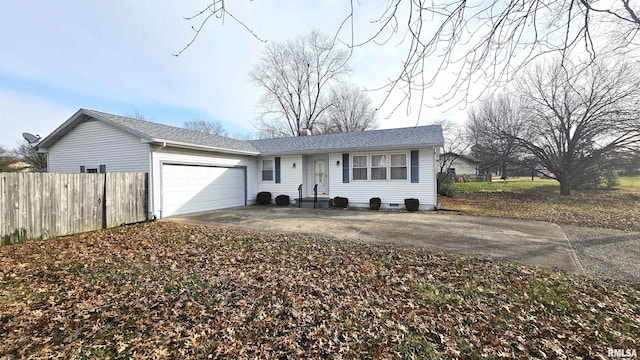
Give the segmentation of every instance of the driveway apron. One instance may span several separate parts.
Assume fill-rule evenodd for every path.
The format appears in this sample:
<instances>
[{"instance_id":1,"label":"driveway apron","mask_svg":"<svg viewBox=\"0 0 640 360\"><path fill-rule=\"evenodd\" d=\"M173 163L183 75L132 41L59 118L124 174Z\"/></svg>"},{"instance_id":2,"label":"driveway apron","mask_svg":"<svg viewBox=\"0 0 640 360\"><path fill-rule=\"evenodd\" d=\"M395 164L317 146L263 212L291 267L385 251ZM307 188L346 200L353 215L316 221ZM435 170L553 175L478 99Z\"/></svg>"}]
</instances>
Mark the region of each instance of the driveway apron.
<instances>
[{"instance_id":1,"label":"driveway apron","mask_svg":"<svg viewBox=\"0 0 640 360\"><path fill-rule=\"evenodd\" d=\"M417 247L440 252L488 258L580 274L584 272L565 234L558 225L545 222L499 218L467 216L436 213L411 213L400 211L377 211L342 209L303 209L292 207L248 206L173 217L165 220L252 230L281 232L310 233L333 237L341 240L372 244L392 244Z\"/></svg>"}]
</instances>

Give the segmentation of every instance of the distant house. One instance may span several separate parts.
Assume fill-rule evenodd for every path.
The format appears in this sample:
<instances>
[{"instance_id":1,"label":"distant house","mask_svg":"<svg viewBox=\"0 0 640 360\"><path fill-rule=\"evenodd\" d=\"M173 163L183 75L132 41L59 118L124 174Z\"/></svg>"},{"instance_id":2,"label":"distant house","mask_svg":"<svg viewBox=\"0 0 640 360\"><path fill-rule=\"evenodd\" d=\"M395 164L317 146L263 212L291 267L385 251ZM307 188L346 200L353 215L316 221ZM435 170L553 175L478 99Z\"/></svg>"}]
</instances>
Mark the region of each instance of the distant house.
<instances>
[{"instance_id":1,"label":"distant house","mask_svg":"<svg viewBox=\"0 0 640 360\"><path fill-rule=\"evenodd\" d=\"M20 172L29 172L33 170L33 166L30 164L22 161L18 161L9 165L9 169L10 167L13 171Z\"/></svg>"},{"instance_id":2,"label":"distant house","mask_svg":"<svg viewBox=\"0 0 640 360\"><path fill-rule=\"evenodd\" d=\"M444 163L445 167L444 167L443 171L451 174L460 176L467 175L477 175L479 171L478 167L479 161L469 156L450 152L440 154L439 159L440 166Z\"/></svg>"},{"instance_id":3,"label":"distant house","mask_svg":"<svg viewBox=\"0 0 640 360\"><path fill-rule=\"evenodd\" d=\"M163 217L254 204L257 192L268 191L274 196L285 194L296 199L300 188L304 197L316 195L321 198L346 197L352 206L368 206L371 197L381 197L383 207L404 207L404 198L418 198L422 209L433 209L436 205L436 162L439 149L444 143L440 125L337 134L317 135L244 141L91 110L81 109L39 143L39 151L47 154L49 172L146 172L150 179L149 216Z\"/></svg>"}]
</instances>

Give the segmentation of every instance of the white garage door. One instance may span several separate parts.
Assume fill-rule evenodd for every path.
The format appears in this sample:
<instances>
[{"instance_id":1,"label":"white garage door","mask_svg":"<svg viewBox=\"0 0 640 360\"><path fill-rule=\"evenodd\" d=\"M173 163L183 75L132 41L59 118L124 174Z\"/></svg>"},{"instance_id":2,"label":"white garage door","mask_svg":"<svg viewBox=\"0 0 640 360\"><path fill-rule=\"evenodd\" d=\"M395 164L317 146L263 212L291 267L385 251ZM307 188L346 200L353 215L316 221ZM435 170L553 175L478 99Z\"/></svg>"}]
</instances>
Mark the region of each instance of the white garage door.
<instances>
[{"instance_id":1,"label":"white garage door","mask_svg":"<svg viewBox=\"0 0 640 360\"><path fill-rule=\"evenodd\" d=\"M162 164L162 217L226 208L245 205L245 172L243 168L232 168L201 166L195 166L171 164Z\"/></svg>"}]
</instances>

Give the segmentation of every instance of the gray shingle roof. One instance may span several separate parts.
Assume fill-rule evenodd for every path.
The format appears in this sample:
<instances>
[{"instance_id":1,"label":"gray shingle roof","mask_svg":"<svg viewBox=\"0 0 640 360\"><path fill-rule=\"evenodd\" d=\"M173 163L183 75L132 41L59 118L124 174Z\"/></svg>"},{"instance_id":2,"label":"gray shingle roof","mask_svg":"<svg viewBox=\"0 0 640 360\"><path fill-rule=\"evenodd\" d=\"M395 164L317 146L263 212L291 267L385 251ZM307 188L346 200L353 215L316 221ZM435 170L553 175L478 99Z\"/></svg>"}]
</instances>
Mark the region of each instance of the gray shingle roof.
<instances>
[{"instance_id":1,"label":"gray shingle roof","mask_svg":"<svg viewBox=\"0 0 640 360\"><path fill-rule=\"evenodd\" d=\"M253 140L249 142L263 155L318 153L333 151L361 151L372 150L409 149L418 147L443 146L444 142L441 125L436 125L356 132L335 134L304 136L292 138L284 138Z\"/></svg>"},{"instance_id":2,"label":"gray shingle roof","mask_svg":"<svg viewBox=\"0 0 640 360\"><path fill-rule=\"evenodd\" d=\"M224 149L256 153L257 151L249 142L221 136L213 135L197 131L141 120L115 115L93 110L84 110L88 115L92 114L99 118L104 118L130 130L134 133L153 141L161 140L172 141L189 144L199 145Z\"/></svg>"},{"instance_id":3,"label":"gray shingle roof","mask_svg":"<svg viewBox=\"0 0 640 360\"><path fill-rule=\"evenodd\" d=\"M164 142L178 146L200 146L216 151L260 155L306 154L347 151L387 150L398 149L414 149L420 147L442 146L444 142L441 126L437 125L346 133L257 140L244 141L157 123L120 116L93 110L81 109L43 140L38 146L45 149L54 143L79 122L89 117L105 122L148 141L153 142Z\"/></svg>"}]
</instances>

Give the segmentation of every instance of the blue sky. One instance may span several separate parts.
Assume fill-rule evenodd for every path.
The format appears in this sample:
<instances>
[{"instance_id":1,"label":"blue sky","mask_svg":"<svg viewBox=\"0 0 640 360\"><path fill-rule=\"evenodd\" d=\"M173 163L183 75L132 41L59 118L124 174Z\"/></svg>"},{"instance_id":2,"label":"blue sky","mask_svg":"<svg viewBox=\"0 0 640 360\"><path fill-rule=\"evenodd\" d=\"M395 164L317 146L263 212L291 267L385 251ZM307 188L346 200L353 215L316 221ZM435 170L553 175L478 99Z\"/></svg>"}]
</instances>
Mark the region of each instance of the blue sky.
<instances>
[{"instance_id":1,"label":"blue sky","mask_svg":"<svg viewBox=\"0 0 640 360\"><path fill-rule=\"evenodd\" d=\"M260 59L264 45L231 19L210 22L193 46L179 57L172 56L187 43L192 35L191 24L182 18L200 11L210 1L147 0L43 1L0 0L3 10L0 14L0 146L11 149L20 141L22 131L46 136L81 107L124 115L137 111L153 121L179 126L185 121L195 119L219 121L233 134L252 132L255 118L254 107L259 98L259 89L248 82L248 72ZM348 11L348 2L338 0L306 1L261 0L228 2L229 10L267 41L283 41L306 34L314 28L333 34ZM396 74L404 54L402 46L378 46L373 44L355 49L351 62L353 82L369 89L383 85L386 79ZM445 117L464 120L466 110L441 108L431 109L420 118L401 110L387 119L391 106L380 109L379 121L382 128L427 124ZM379 16L387 1L358 6L356 22L361 25L359 35L367 37L367 23ZM379 104L384 96L384 92L371 92L375 104Z\"/></svg>"}]
</instances>

